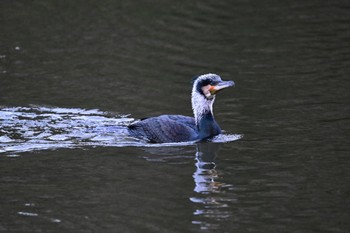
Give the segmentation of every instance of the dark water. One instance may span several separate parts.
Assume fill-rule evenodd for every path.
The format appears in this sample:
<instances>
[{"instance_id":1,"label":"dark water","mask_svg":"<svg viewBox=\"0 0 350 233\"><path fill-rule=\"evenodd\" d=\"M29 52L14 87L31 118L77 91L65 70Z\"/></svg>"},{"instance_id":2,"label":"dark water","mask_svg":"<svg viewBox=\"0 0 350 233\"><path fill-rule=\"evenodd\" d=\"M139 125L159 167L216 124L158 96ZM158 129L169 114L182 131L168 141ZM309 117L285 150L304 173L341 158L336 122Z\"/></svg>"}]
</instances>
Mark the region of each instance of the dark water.
<instances>
[{"instance_id":1,"label":"dark water","mask_svg":"<svg viewBox=\"0 0 350 233\"><path fill-rule=\"evenodd\" d=\"M350 5L348 1L222 1L215 3L211 1L4 1L0 3L0 232L349 232L349 194L350 82ZM236 88L220 93L214 106L215 116L226 136L214 143L156 146L141 145L129 138L90 129L123 125L135 119L167 113L191 115L190 96L190 81L193 76L209 72L218 73L225 79L235 80Z\"/></svg>"}]
</instances>

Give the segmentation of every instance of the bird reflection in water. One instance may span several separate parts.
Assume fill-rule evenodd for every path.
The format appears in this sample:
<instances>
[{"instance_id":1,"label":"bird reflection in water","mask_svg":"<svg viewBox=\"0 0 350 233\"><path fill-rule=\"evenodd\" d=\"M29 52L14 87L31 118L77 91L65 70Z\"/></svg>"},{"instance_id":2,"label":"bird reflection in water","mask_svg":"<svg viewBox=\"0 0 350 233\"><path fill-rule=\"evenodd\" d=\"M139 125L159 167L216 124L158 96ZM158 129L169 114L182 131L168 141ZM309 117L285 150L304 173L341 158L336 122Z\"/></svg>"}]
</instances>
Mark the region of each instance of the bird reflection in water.
<instances>
[{"instance_id":1,"label":"bird reflection in water","mask_svg":"<svg viewBox=\"0 0 350 233\"><path fill-rule=\"evenodd\" d=\"M215 169L216 165L214 161L217 156L217 153L219 148L219 144L209 143L197 143L196 162L196 170L193 175L194 180L195 182L195 186L194 191L198 193L208 193L217 192L223 184L214 180L218 177L217 171Z\"/></svg>"},{"instance_id":2,"label":"bird reflection in water","mask_svg":"<svg viewBox=\"0 0 350 233\"><path fill-rule=\"evenodd\" d=\"M218 155L220 144L216 143L205 142L197 144L196 160L195 167L196 165L196 170L193 175L194 181L195 183L194 192L198 194L196 197L191 197L190 201L197 204L196 209L193 213L194 219L192 223L200 226L201 229L215 229L219 227L219 223L230 218L231 214L227 207L229 202L233 201L226 197L226 195L219 195L226 192L232 185L217 181L223 177L220 177L220 172L216 170L215 160Z\"/></svg>"},{"instance_id":3,"label":"bird reflection in water","mask_svg":"<svg viewBox=\"0 0 350 233\"><path fill-rule=\"evenodd\" d=\"M189 196L189 200L193 203L194 209L192 213L192 224L193 224L204 230L208 229L213 230L220 228L221 224L231 220L233 216L230 206L237 201L235 193L232 192L233 188L233 185L222 182L224 179L224 173L217 168L216 159L218 157L220 148L223 143L204 142L196 143L195 164L195 170L192 176L194 182L193 195ZM194 153L193 152L192 148L186 147L156 147L152 148L143 148L149 155L145 159L152 162L164 162L176 164L188 164L188 159L194 158L188 154Z\"/></svg>"}]
</instances>

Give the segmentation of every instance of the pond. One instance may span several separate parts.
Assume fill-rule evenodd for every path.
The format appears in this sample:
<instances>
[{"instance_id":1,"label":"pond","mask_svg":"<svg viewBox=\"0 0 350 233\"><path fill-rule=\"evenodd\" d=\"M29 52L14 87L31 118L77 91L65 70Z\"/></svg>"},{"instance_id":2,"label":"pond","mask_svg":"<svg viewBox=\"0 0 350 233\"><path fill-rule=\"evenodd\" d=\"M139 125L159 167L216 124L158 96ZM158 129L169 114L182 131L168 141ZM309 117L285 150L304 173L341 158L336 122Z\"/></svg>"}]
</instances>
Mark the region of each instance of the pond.
<instances>
[{"instance_id":1,"label":"pond","mask_svg":"<svg viewBox=\"0 0 350 233\"><path fill-rule=\"evenodd\" d=\"M0 54L0 232L280 232L349 232L349 178L350 98L349 94L350 54L350 15L347 1L219 1L92 1L67 2L47 1L4 1L0 3L1 23ZM171 144L149 144L129 137L121 128L140 118L169 114L193 115L191 107L191 82L193 77L204 73L217 73L225 80L234 80L236 86L217 95L214 107L215 118L224 131L222 135L207 142Z\"/></svg>"}]
</instances>

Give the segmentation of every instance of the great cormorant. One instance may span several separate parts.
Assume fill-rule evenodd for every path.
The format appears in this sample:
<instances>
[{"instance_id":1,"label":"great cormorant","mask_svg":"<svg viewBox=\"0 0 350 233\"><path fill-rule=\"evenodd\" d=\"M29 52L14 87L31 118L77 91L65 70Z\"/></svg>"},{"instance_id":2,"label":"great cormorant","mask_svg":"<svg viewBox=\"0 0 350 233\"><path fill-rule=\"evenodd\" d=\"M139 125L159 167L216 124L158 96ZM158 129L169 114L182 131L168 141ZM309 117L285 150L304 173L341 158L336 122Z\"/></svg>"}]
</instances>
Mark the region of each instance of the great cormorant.
<instances>
[{"instance_id":1,"label":"great cormorant","mask_svg":"<svg viewBox=\"0 0 350 233\"><path fill-rule=\"evenodd\" d=\"M217 135L221 133L221 130L214 118L213 111L213 105L216 93L221 90L228 87L234 86L234 81L222 81L219 75L209 73L194 78L191 99L192 106L194 117L191 117L179 115L163 115L156 117L146 118L138 122L132 124L128 126L130 134L138 138L144 139L152 143L162 143L177 142L196 141L203 140Z\"/></svg>"}]
</instances>

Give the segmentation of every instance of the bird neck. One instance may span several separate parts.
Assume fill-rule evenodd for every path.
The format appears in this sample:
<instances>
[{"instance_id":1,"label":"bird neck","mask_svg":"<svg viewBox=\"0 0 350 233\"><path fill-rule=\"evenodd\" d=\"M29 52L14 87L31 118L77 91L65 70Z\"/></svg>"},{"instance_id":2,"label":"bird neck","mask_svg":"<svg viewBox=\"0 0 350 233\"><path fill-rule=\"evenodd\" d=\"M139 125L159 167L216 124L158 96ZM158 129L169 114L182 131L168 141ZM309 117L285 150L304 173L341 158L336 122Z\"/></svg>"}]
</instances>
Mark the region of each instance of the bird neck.
<instances>
[{"instance_id":1,"label":"bird neck","mask_svg":"<svg viewBox=\"0 0 350 233\"><path fill-rule=\"evenodd\" d=\"M216 97L214 97L210 99L206 98L202 95L196 92L192 92L192 107L194 115L196 125L198 129L199 135L199 139L204 139L218 134L222 131L221 130L218 125L214 118L213 111L213 105L215 98Z\"/></svg>"},{"instance_id":2,"label":"bird neck","mask_svg":"<svg viewBox=\"0 0 350 233\"><path fill-rule=\"evenodd\" d=\"M212 119L214 119L213 114L213 105L215 98L216 97L214 97L210 99L207 98L202 95L195 90L193 90L192 93L191 99L192 107L196 125L198 126L201 120L204 116L211 115L212 117Z\"/></svg>"}]
</instances>

